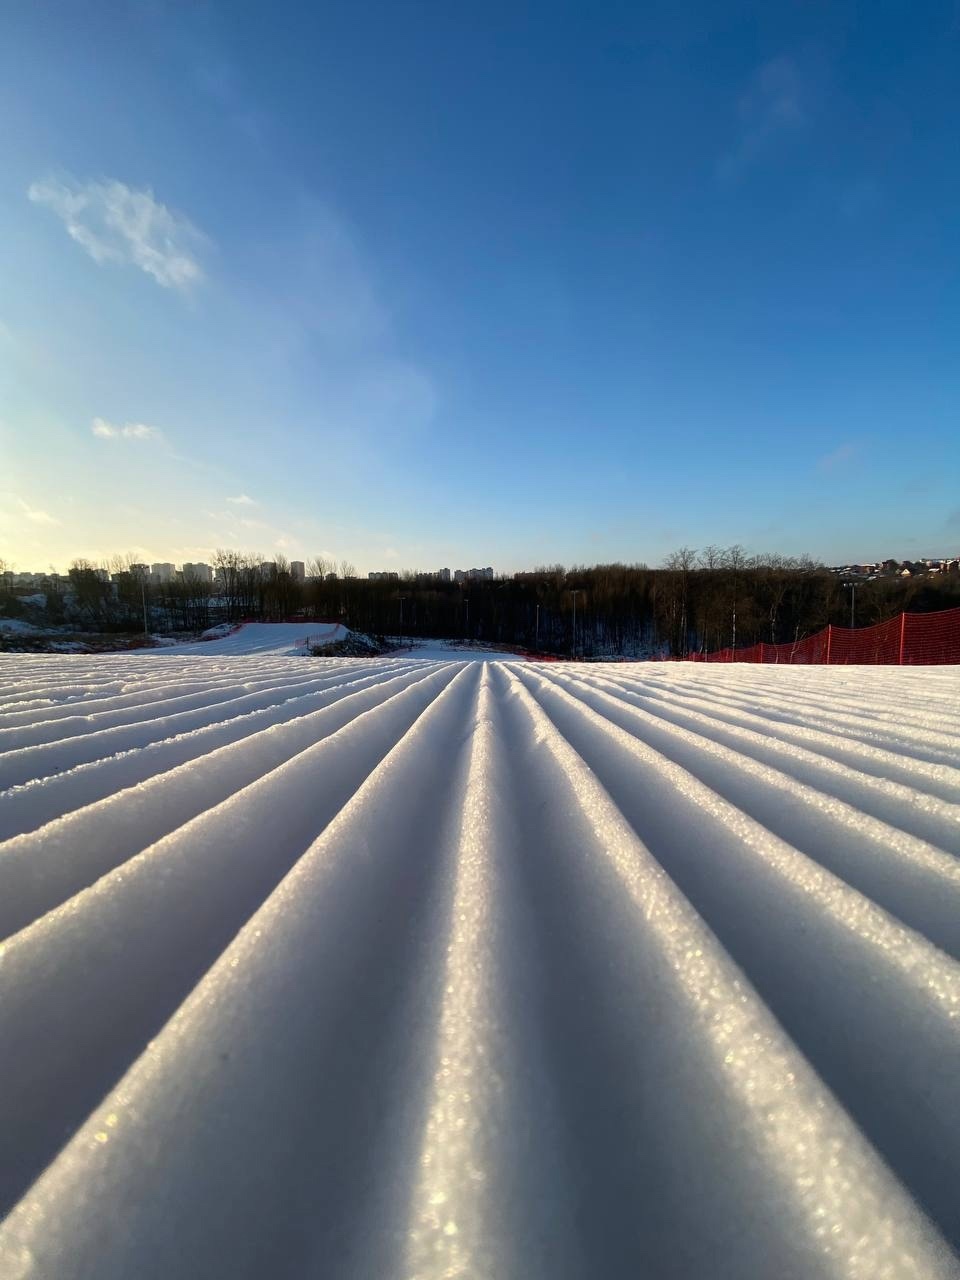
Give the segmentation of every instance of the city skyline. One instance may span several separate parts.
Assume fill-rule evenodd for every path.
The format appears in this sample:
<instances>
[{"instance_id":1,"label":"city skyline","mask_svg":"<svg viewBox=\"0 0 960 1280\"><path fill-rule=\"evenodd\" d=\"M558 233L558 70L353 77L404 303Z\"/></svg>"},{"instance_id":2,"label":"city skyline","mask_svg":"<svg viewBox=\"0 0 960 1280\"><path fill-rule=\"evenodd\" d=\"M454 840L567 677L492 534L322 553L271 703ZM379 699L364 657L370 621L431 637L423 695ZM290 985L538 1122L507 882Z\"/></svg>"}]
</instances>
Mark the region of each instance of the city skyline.
<instances>
[{"instance_id":1,"label":"city skyline","mask_svg":"<svg viewBox=\"0 0 960 1280\"><path fill-rule=\"evenodd\" d=\"M374 581L433 580L443 583L489 580L533 573L540 567L550 573L557 565L538 566L528 565L516 569L470 568L426 568L405 566L395 570L359 570L347 557L339 561L293 560L277 555L272 561L264 556L232 551L227 555L238 555L248 564L275 574L279 565L297 582L328 578L349 577ZM93 568L104 580L114 580L127 571L161 584L178 577L215 584L226 571L216 565L216 553L207 561L189 562L137 561L129 555L108 557L98 563L77 556L73 563ZM867 575L910 565L921 566L928 571L955 569L960 561L960 546L951 551L930 555L869 557L841 559L830 564L819 562L832 572ZM16 585L50 576L68 577L69 567L28 568L0 559L0 574ZM749 564L751 557L743 547L719 548L714 544L701 549L687 547L675 550L674 557L685 553L692 568L705 568L723 558L724 553L733 550L744 553L744 563ZM668 556L662 563L652 565L642 562L609 562L655 570L669 568L672 557ZM570 572L601 567L602 562L591 564L560 566Z\"/></svg>"}]
</instances>

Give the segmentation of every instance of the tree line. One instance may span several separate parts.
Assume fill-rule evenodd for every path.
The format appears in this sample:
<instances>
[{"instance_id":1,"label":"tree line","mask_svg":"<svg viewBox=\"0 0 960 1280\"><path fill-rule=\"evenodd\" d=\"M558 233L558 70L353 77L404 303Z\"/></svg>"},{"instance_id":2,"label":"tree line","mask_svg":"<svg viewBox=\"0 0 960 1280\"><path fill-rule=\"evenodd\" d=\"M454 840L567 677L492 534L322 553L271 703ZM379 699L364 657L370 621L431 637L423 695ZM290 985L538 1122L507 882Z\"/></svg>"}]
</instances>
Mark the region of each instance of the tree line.
<instances>
[{"instance_id":1,"label":"tree line","mask_svg":"<svg viewBox=\"0 0 960 1280\"><path fill-rule=\"evenodd\" d=\"M736 544L730 547L679 548L658 567L622 563L567 567L557 564L488 580L446 584L427 574L404 572L397 581L373 581L358 577L352 565L317 557L307 563L305 581L298 580L282 555L269 562L258 556L221 548L213 556L214 582L180 574L165 584L144 580L131 557L117 557L100 569L88 561L76 560L65 578L45 582L47 621L109 631L156 630L197 633L218 622L301 620L341 621L353 629L376 636L432 637L478 641L583 657L663 655L680 656L732 646L794 642L831 624L849 626L853 602L857 627L882 622L904 610L924 612L960 605L960 573L879 576L856 582L855 597L837 574L806 557L752 555ZM16 612L14 596L4 596L8 612Z\"/></svg>"}]
</instances>

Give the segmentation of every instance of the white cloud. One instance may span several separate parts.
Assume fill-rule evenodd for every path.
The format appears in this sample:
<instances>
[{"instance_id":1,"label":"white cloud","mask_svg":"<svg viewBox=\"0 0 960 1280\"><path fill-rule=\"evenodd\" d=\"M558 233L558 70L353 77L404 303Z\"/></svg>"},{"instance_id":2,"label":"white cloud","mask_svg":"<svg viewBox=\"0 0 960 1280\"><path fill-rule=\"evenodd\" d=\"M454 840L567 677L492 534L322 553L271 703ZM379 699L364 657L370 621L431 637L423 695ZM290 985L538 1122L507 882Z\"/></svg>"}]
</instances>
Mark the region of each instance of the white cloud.
<instances>
[{"instance_id":1,"label":"white cloud","mask_svg":"<svg viewBox=\"0 0 960 1280\"><path fill-rule=\"evenodd\" d=\"M162 433L159 429L140 423L132 423L121 425L115 425L97 416L93 421L91 429L92 434L98 438L111 439L158 440L162 439Z\"/></svg>"},{"instance_id":2,"label":"white cloud","mask_svg":"<svg viewBox=\"0 0 960 1280\"><path fill-rule=\"evenodd\" d=\"M30 521L36 524L48 526L56 526L62 522L48 513L40 509L32 508L28 503L23 500L18 498L17 503L23 515Z\"/></svg>"},{"instance_id":3,"label":"white cloud","mask_svg":"<svg viewBox=\"0 0 960 1280\"><path fill-rule=\"evenodd\" d=\"M243 506L253 506L258 505L253 499L244 493L238 495L229 497L226 500L230 503Z\"/></svg>"},{"instance_id":4,"label":"white cloud","mask_svg":"<svg viewBox=\"0 0 960 1280\"><path fill-rule=\"evenodd\" d=\"M173 212L157 200L150 189L136 190L117 180L79 182L50 178L30 185L28 196L31 201L49 208L60 217L68 233L98 264L115 263L137 266L164 287L184 290L202 279L203 273L195 251L205 238L186 218Z\"/></svg>"},{"instance_id":5,"label":"white cloud","mask_svg":"<svg viewBox=\"0 0 960 1280\"><path fill-rule=\"evenodd\" d=\"M161 434L158 430L144 424L130 424L125 426L121 429L121 433L125 438L146 439L158 438Z\"/></svg>"},{"instance_id":6,"label":"white cloud","mask_svg":"<svg viewBox=\"0 0 960 1280\"><path fill-rule=\"evenodd\" d=\"M740 133L737 142L721 157L718 167L719 176L726 181L734 181L759 160L781 139L801 128L808 121L804 99L804 86L795 63L787 57L778 57L767 62L758 68L739 103Z\"/></svg>"}]
</instances>

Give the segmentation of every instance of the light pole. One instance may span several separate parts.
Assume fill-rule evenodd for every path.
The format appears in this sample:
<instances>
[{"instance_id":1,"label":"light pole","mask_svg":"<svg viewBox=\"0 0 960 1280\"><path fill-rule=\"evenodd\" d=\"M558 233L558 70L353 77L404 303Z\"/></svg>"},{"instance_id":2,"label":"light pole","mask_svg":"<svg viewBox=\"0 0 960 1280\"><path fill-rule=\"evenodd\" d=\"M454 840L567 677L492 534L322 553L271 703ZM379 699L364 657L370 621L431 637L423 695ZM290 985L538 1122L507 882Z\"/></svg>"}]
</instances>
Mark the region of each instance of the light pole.
<instances>
[{"instance_id":1,"label":"light pole","mask_svg":"<svg viewBox=\"0 0 960 1280\"><path fill-rule=\"evenodd\" d=\"M850 625L851 629L855 629L855 595L857 584L856 582L846 582L842 584L845 589L850 589L851 593L851 615Z\"/></svg>"},{"instance_id":2,"label":"light pole","mask_svg":"<svg viewBox=\"0 0 960 1280\"><path fill-rule=\"evenodd\" d=\"M535 607L536 608L535 619L535 651L539 652L539 628L540 606L538 602Z\"/></svg>"},{"instance_id":3,"label":"light pole","mask_svg":"<svg viewBox=\"0 0 960 1280\"><path fill-rule=\"evenodd\" d=\"M145 579L141 576L140 581L141 585L142 603L143 612L144 632L145 637L149 636L148 620L145 590Z\"/></svg>"},{"instance_id":4,"label":"light pole","mask_svg":"<svg viewBox=\"0 0 960 1280\"><path fill-rule=\"evenodd\" d=\"M401 649L403 645L403 602L406 597L401 594L398 594L399 604L399 619L400 635L399 637Z\"/></svg>"},{"instance_id":5,"label":"light pole","mask_svg":"<svg viewBox=\"0 0 960 1280\"><path fill-rule=\"evenodd\" d=\"M573 601L573 657L576 658L576 611L577 595L580 593L581 589L572 589Z\"/></svg>"}]
</instances>

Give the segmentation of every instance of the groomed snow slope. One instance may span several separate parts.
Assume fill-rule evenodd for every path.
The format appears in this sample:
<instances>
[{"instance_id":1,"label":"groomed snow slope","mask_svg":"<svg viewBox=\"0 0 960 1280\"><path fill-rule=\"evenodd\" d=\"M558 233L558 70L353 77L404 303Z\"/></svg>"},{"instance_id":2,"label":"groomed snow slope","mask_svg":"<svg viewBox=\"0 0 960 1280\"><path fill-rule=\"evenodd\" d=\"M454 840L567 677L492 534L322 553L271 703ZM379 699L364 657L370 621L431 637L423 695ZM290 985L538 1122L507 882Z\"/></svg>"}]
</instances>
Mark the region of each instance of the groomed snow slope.
<instances>
[{"instance_id":1,"label":"groomed snow slope","mask_svg":"<svg viewBox=\"0 0 960 1280\"><path fill-rule=\"evenodd\" d=\"M203 657L171 653L102 657L7 656L0 667L0 1071L0 1276L109 1280L234 1277L562 1280L601 1277L881 1280L959 1275L960 1207L960 673L955 669L576 666L444 661Z\"/></svg>"},{"instance_id":2,"label":"groomed snow slope","mask_svg":"<svg viewBox=\"0 0 960 1280\"><path fill-rule=\"evenodd\" d=\"M340 624L329 624L309 622L292 623L246 623L224 636L176 646L176 654L183 655L221 656L226 655L303 655L314 645L331 644L343 639L349 634L347 628Z\"/></svg>"}]
</instances>

